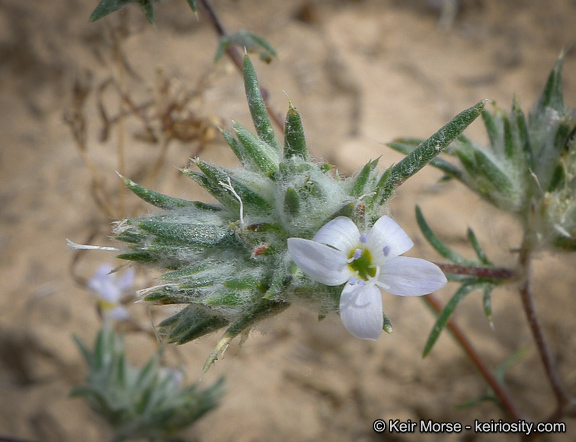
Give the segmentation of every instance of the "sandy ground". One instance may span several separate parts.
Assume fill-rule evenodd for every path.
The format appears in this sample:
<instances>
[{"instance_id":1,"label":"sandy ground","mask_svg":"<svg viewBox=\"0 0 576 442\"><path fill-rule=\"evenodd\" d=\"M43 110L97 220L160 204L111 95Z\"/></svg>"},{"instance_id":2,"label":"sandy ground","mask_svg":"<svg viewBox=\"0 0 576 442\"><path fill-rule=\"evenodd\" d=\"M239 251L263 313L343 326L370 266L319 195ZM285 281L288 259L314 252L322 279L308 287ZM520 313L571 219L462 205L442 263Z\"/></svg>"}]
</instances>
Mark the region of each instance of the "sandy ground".
<instances>
[{"instance_id":1,"label":"sandy ground","mask_svg":"<svg viewBox=\"0 0 576 442\"><path fill-rule=\"evenodd\" d=\"M119 189L116 169L136 179L145 176L158 155L159 144L145 144L134 137L143 127L134 116L126 119L122 128L112 127L107 143L97 141L102 126L97 107L98 87L111 77L139 103L158 98L158 67L180 87L194 89L205 76L202 97L193 102L199 129L215 119L225 126L232 119L250 125L239 76L226 59L214 67L215 36L205 20L195 21L184 1L169 1L156 8L156 27L147 26L137 8L91 25L86 20L97 1L57 0L36 3L4 0L0 1L0 393L0 435L39 441L102 441L110 437L107 429L81 400L67 398L71 387L81 382L86 370L70 337L74 333L91 343L99 326L94 295L74 282L69 269L73 254L67 250L65 238L84 243L96 231L95 243L106 244L111 221L126 213L145 215L150 209ZM281 56L271 64L256 63L262 84L268 89L272 105L283 113L287 108L286 92L303 115L309 144L315 156L336 164L342 173L352 173L372 158L381 156L381 168L401 158L383 145L397 136L428 136L458 112L487 97L508 108L514 95L529 109L561 49L574 43L576 6L569 0L551 2L467 0L449 32L438 29L438 13L422 1L387 0L294 2L244 0L214 2L229 30L247 28L267 38ZM282 440L506 440L506 436L450 435L377 435L371 430L374 418L463 422L507 418L495 405L486 402L468 410L456 406L486 393L486 386L455 343L444 335L430 356L422 360L421 351L434 319L421 301L384 295L384 308L394 325L395 337L384 336L376 343L359 341L347 334L336 316L318 323L313 312L296 307L257 328L239 350L237 343L200 381L207 384L225 373L228 393L221 406L186 433L188 440L249 441ZM390 204L391 212L417 242L410 255L439 260L414 226L414 204L420 204L433 228L454 247L471 256L465 245L465 229L472 226L494 262L513 266L520 235L517 223L486 205L458 184L437 184L440 173L427 169L402 187ZM543 419L555 406L519 306L517 291L512 287L494 292L494 330L490 330L481 308L481 294L471 294L456 315L485 361L494 369L519 348L528 350L525 357L507 373L506 380L515 402L531 419ZM538 308L566 390L576 394L575 257L541 255L535 264L534 286ZM63 119L72 110L74 81L89 79L92 89L85 106L88 131L87 152L100 174L113 209L104 214L91 197L91 176ZM194 184L174 171L199 149L198 141L171 143L153 188L180 197L204 197ZM220 336L215 334L169 351L171 360L184 366L190 383L199 379L203 362ZM234 158L220 138L207 136L200 157L233 166ZM156 349L156 342L143 334L129 334L130 358L137 365ZM75 273L87 279L102 261L119 263L103 252L82 256ZM576 104L575 58L569 51L564 72L567 104ZM129 308L143 328L151 328L149 310L140 304ZM116 115L119 103L112 86L102 92L109 115ZM139 272L137 289L154 283L156 273ZM124 40L109 37L123 19L130 33ZM549 440L575 440L576 422L567 420L569 433ZM116 54L122 52L137 77L122 67ZM469 129L470 136L485 139L480 123ZM123 145L127 164L118 164L116 153ZM440 295L446 301L456 287L448 286ZM167 312L152 310L155 321Z\"/></svg>"}]
</instances>

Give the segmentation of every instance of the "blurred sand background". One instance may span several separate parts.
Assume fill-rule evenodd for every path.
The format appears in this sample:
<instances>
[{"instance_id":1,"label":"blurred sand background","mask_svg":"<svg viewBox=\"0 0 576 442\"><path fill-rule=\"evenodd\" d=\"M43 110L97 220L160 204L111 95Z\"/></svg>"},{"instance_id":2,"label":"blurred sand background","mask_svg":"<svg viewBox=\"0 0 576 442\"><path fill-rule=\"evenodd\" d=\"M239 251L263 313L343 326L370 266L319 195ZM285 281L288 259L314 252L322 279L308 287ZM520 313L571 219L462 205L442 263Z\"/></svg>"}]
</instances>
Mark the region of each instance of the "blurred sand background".
<instances>
[{"instance_id":1,"label":"blurred sand background","mask_svg":"<svg viewBox=\"0 0 576 442\"><path fill-rule=\"evenodd\" d=\"M212 64L217 39L205 19L196 20L185 2L173 0L156 6L156 27L148 26L137 7L91 24L87 18L98 1L60 0L45 2L0 1L0 435L38 441L101 441L110 438L106 427L81 400L68 398L69 390L83 380L86 369L70 336L75 333L91 345L99 326L94 294L75 283L69 269L74 254L67 249L66 237L83 244L95 231L94 243L106 245L113 216L102 214L91 195L91 176L63 119L73 108L73 85L78 80L92 88L84 108L87 124L87 153L97 168L117 213L145 215L152 209L120 190L115 169L136 180L145 178L161 147L136 139L143 127L135 117L126 117L123 128L112 126L107 143L97 141L102 127L98 109L98 87L111 77L139 103L152 99L160 102L158 67L179 87L195 88L204 77L201 98L193 102L197 133L204 141L201 158L233 166L235 159L219 135L201 135L209 120L227 127L232 119L251 126L240 77L228 60ZM560 51L575 42L576 2L569 0L549 2L525 1L465 0L450 30L439 29L439 13L423 0L305 1L213 1L228 31L245 28L264 36L280 55L269 66L254 59L262 85L268 89L272 105L283 114L287 108L286 92L303 116L312 154L336 165L343 174L351 174L369 160L381 156L380 167L386 167L402 158L383 145L399 136L427 137L460 111L487 97L508 109L515 94L529 111ZM200 382L207 384L225 373L228 390L221 407L186 432L187 440L218 441L317 440L508 440L503 436L476 437L472 434L381 436L371 431L374 418L472 422L506 417L492 402L467 409L456 407L487 392L485 384L448 334L443 335L431 355L422 360L421 353L434 319L421 301L384 295L384 308L396 331L375 343L356 340L346 332L336 316L318 323L314 312L295 307L257 328L240 349L236 342ZM466 228L471 226L495 263L514 266L521 233L515 221L495 211L457 183L436 184L442 174L432 169L423 171L402 187L390 204L391 212L417 243L408 255L440 260L416 228L413 206L420 204L430 224L451 246L471 257L465 242ZM512 287L493 292L494 331L482 313L481 293L471 293L455 315L486 362L494 369L518 349L526 348L526 356L507 373L506 382L519 408L535 420L549 416L555 405L522 315L517 291ZM576 394L576 258L541 254L535 263L534 290L539 312L566 390ZM195 184L175 171L200 149L197 141L171 143L153 189L182 198L204 198ZM220 332L168 351L169 361L186 369L188 382L198 381L204 361L219 338ZM131 333L127 338L132 363L141 364L157 347L149 335ZM82 255L74 274L88 279L101 262L121 263L105 251ZM576 106L576 62L573 51L567 51L563 83L567 105ZM167 311L139 304L129 307L136 321L149 330ZM136 76L120 67L111 35L123 23L129 31L119 47ZM118 98L111 86L102 93L108 114L117 115ZM136 289L154 284L155 272L139 271ZM549 440L575 440L576 422L567 421L569 433ZM473 138L485 140L481 123L474 123L467 133ZM119 166L116 152L123 144L127 163ZM450 284L439 296L446 301L456 288Z\"/></svg>"}]
</instances>

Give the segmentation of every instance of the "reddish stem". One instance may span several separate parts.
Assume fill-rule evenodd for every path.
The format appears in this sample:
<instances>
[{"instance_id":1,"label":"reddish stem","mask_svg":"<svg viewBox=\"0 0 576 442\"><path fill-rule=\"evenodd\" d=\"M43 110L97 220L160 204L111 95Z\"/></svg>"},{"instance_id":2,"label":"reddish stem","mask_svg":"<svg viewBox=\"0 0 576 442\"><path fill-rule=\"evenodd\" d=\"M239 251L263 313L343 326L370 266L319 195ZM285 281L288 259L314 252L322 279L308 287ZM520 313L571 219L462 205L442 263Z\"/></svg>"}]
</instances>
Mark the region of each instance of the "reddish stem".
<instances>
[{"instance_id":1,"label":"reddish stem","mask_svg":"<svg viewBox=\"0 0 576 442\"><path fill-rule=\"evenodd\" d=\"M464 266L455 264L435 263L444 273L462 275L476 276L486 278L515 280L518 276L517 273L513 270L505 268L483 267Z\"/></svg>"},{"instance_id":2,"label":"reddish stem","mask_svg":"<svg viewBox=\"0 0 576 442\"><path fill-rule=\"evenodd\" d=\"M489 369L480 357L470 342L463 332L451 318L446 325L450 331L491 388L503 407L512 419L516 420L523 419L523 416L513 403L507 392L497 379L493 375ZM423 297L426 303L438 314L443 310L441 303L434 295L430 294Z\"/></svg>"},{"instance_id":3,"label":"reddish stem","mask_svg":"<svg viewBox=\"0 0 576 442\"><path fill-rule=\"evenodd\" d=\"M536 312L530 287L530 265L532 249L531 242L525 239L521 248L519 256L519 265L525 271L524 280L519 290L523 308L532 334L548 379L557 401L557 409L549 418L550 421L555 421L562 417L565 409L567 409L570 404L573 411L575 406L574 401L564 390L554 363L539 320Z\"/></svg>"}]
</instances>

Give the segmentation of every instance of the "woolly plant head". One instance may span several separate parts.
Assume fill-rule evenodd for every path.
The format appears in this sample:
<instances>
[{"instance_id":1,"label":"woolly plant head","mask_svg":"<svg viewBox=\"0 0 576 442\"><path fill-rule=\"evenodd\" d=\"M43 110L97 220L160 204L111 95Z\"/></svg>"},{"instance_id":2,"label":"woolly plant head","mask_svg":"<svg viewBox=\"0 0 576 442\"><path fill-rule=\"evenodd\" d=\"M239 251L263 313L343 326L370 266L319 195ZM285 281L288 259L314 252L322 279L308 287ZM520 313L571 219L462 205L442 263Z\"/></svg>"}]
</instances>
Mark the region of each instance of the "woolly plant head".
<instances>
[{"instance_id":1,"label":"woolly plant head","mask_svg":"<svg viewBox=\"0 0 576 442\"><path fill-rule=\"evenodd\" d=\"M126 186L144 200L164 210L156 216L119 221L115 229L116 239L126 242L128 249L118 257L139 263L167 269L159 284L145 291L144 300L161 304L181 304L185 307L178 313L160 323L159 328L168 341L181 344L227 326L225 334L207 362L206 369L235 336L250 329L257 321L280 312L298 299L314 305L321 317L338 310L343 283L338 287L322 284L304 274L292 260L286 244L289 238L311 239L322 226L338 217L347 217L363 231L367 230L387 211L386 202L396 187L423 167L481 113L483 102L463 112L419 147L416 152L383 173L376 169L379 160L369 161L356 176L343 179L334 167L310 160L300 116L291 102L286 117L283 144L278 141L269 119L252 63L245 56L244 75L246 92L256 134L237 123L233 123L233 133L223 132L224 137L243 166L232 170L197 159L192 160L192 168L181 171L209 192L220 204L176 199L144 188L124 177Z\"/></svg>"}]
</instances>

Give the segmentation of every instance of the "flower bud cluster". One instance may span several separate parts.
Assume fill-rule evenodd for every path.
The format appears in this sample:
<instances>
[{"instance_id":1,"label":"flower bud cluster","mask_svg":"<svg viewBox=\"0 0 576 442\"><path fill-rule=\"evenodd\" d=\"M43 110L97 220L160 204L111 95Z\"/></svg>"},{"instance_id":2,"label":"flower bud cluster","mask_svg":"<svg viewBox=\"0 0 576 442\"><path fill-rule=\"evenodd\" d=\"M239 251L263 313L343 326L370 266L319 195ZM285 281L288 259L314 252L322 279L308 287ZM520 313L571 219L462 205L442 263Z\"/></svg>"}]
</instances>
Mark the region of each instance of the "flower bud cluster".
<instances>
[{"instance_id":1,"label":"flower bud cluster","mask_svg":"<svg viewBox=\"0 0 576 442\"><path fill-rule=\"evenodd\" d=\"M482 148L462 135L447 151L457 157L465 170L444 168L447 175L459 179L470 188L499 208L515 214L538 244L568 250L576 250L576 111L565 106L562 89L561 74L563 60L562 55L555 65L539 98L527 119L516 98L509 113L495 106L493 112L483 111L482 115L490 143L490 150Z\"/></svg>"},{"instance_id":2,"label":"flower bud cluster","mask_svg":"<svg viewBox=\"0 0 576 442\"><path fill-rule=\"evenodd\" d=\"M332 231L335 237L351 237L350 232L368 232L386 210L386 203L393 190L434 158L481 113L484 101L462 112L403 160L382 173L377 170L378 160L368 162L357 175L343 179L331 165L315 163L309 157L300 116L291 103L285 120L284 141L281 145L271 125L252 63L246 56L244 62L245 89L256 135L238 123L233 123L231 132L223 131L223 136L243 166L232 170L197 159L193 159L193 168L181 171L210 193L219 203L215 204L178 199L146 189L127 178L123 178L127 187L145 201L163 210L160 215L119 221L115 229L116 238L128 245L119 257L146 265L168 269L157 286L142 291L145 300L162 304L183 304L186 308L159 324L159 329L169 342L184 343L226 326L227 331L210 358L208 365L225 349L229 341L265 317L279 313L296 300L312 301L319 310L319 317L342 310L341 294L343 282L325 284L300 269L288 250L288 238L312 239L320 231ZM381 268L404 276L386 276L384 270L380 279L404 294L411 290L397 287L410 285L415 273L407 266L383 265L386 259L396 257L396 263L405 263L396 256L409 249L407 240L395 255L379 249L375 254L384 257L373 262L367 256L350 264L353 270L362 264L368 267L359 273L360 277L377 272ZM334 219L347 219L346 224L359 226L344 232L321 228ZM365 316L362 310L351 322L358 335L364 337L364 325L357 323ZM379 329L390 330L389 321L376 318L378 308L369 308ZM445 283L445 278L437 268L434 290ZM375 238L374 243L396 244L398 238ZM371 300L375 300L379 292L369 284ZM430 288L418 282L418 295ZM380 333L372 326L368 334L372 339ZM311 257L322 265L326 257ZM376 229L387 237L389 229ZM324 245L333 240L323 238ZM346 269L337 269L342 275Z\"/></svg>"}]
</instances>

